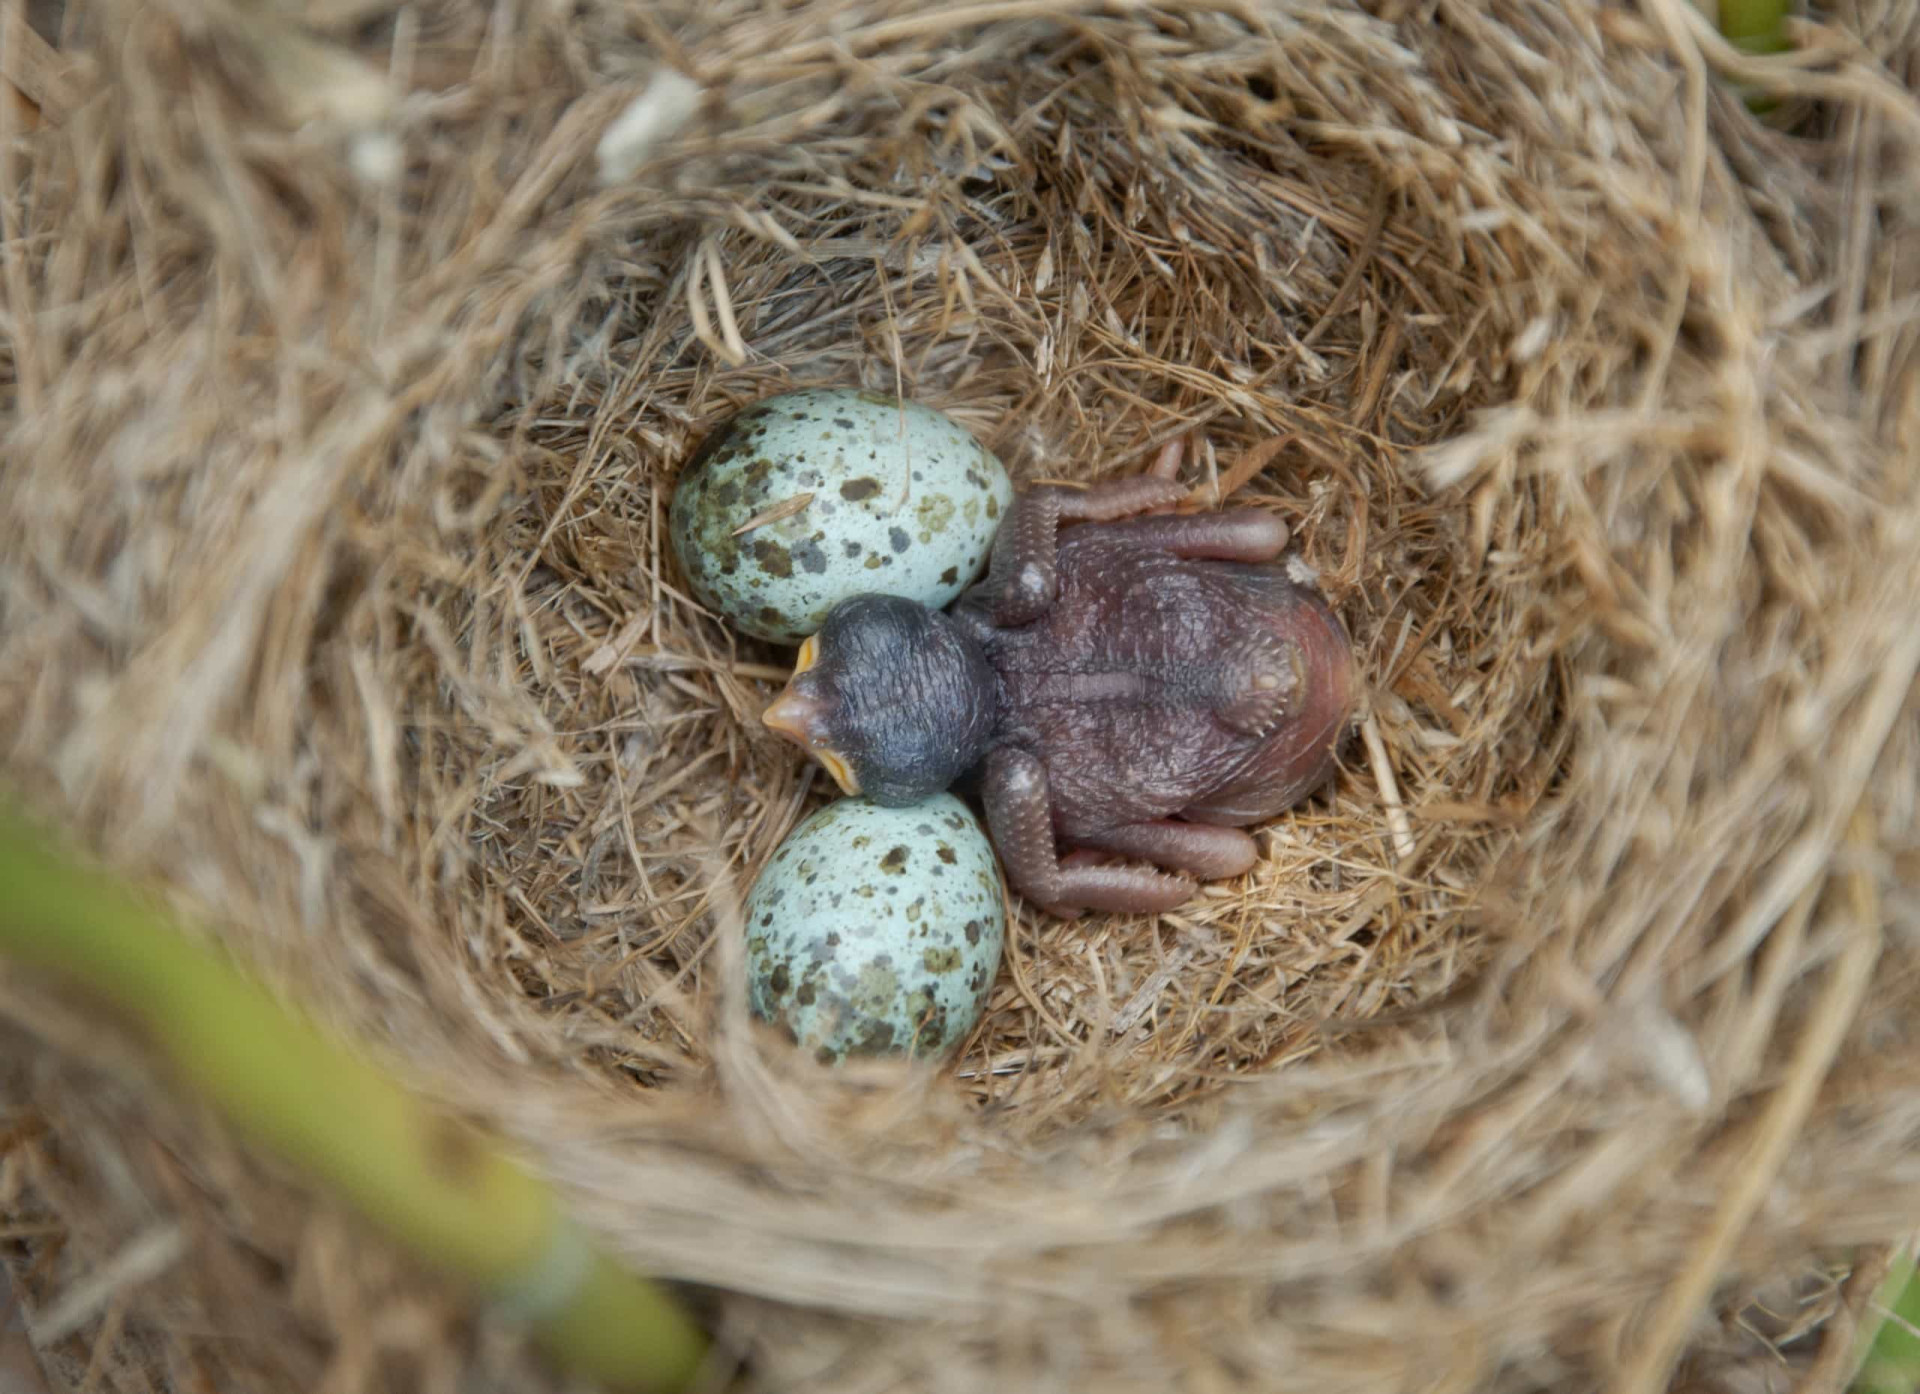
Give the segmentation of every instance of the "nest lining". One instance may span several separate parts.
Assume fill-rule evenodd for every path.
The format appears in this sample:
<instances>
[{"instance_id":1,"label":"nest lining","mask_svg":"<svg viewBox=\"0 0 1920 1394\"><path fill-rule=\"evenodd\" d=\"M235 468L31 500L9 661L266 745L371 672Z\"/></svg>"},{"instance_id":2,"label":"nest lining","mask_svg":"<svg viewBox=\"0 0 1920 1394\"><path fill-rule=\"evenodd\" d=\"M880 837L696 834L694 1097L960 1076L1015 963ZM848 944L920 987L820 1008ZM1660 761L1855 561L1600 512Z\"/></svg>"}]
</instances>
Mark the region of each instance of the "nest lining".
<instances>
[{"instance_id":1,"label":"nest lining","mask_svg":"<svg viewBox=\"0 0 1920 1394\"><path fill-rule=\"evenodd\" d=\"M794 8L316 10L303 30L225 12L117 9L70 40L80 97L23 144L11 310L2 703L9 780L206 916L246 960L521 1142L637 1264L694 1282L764 1388L1035 1386L1652 1387L1648 1352L1691 1351L1687 1377L1739 1388L1769 1361L1830 1362L1837 1340L1755 1318L1768 1281L1827 1316L1857 1255L1912 1225L1912 1043L1895 1010L1911 966L1897 871L1913 860L1914 640L1896 624L1917 578L1912 285L1913 21L1858 6L1789 87L1806 104L1791 138L1757 123L1715 74L1753 75L1675 2L1634 13L1520 3L1405 10L985 6L945 15L855 0ZM1192 482L1280 509L1351 627L1369 685L1368 720L1333 791L1262 832L1263 865L1172 916L1058 924L1023 915L984 1026L933 1090L869 1069L822 1081L748 1029L729 928L749 877L823 789L755 720L787 655L731 636L680 590L661 539L673 471L723 411L771 391L816 383L902 389L965 420L1022 478L1123 472L1179 431L1207 443ZM206 1369L251 1388L538 1380L516 1350L216 1137L73 1064L86 1033L10 989L31 1046L10 1069L1 1212L41 1228L6 1251L37 1302L160 1224L193 1235L178 1289L130 1280L56 1352L124 1383ZM699 76L688 124L627 182L594 186L595 142L666 61ZM349 59L397 74L398 179L375 186L346 94ZM239 1341L209 1342L207 1313L240 1292Z\"/></svg>"}]
</instances>

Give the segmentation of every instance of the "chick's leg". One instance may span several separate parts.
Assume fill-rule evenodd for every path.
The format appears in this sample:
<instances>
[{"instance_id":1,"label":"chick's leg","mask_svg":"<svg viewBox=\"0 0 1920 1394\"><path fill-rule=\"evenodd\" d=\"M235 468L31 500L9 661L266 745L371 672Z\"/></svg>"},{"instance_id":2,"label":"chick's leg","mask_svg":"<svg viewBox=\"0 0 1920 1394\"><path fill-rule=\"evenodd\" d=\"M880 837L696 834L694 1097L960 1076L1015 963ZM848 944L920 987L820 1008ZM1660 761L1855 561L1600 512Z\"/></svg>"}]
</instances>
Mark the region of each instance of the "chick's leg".
<instances>
[{"instance_id":1,"label":"chick's leg","mask_svg":"<svg viewBox=\"0 0 1920 1394\"><path fill-rule=\"evenodd\" d=\"M1032 622L1049 608L1056 594L1057 529L1062 522L1107 522L1171 505L1184 497L1186 491L1174 481L1142 474L1078 489L1055 485L1038 485L1018 497L996 534L988 573L979 596L995 626L1018 627Z\"/></svg>"},{"instance_id":2,"label":"chick's leg","mask_svg":"<svg viewBox=\"0 0 1920 1394\"><path fill-rule=\"evenodd\" d=\"M1019 893L1057 915L1070 918L1082 910L1151 913L1172 909L1191 898L1193 883L1145 867L1087 865L1076 856L1062 862L1055 844L1045 768L1035 755L1004 746L989 756L982 792L990 830L1010 882Z\"/></svg>"},{"instance_id":3,"label":"chick's leg","mask_svg":"<svg viewBox=\"0 0 1920 1394\"><path fill-rule=\"evenodd\" d=\"M1248 872L1258 861L1258 848L1251 836L1237 828L1198 824L1168 819L1127 825L1082 840L1083 845L1142 860L1206 880L1235 877Z\"/></svg>"},{"instance_id":4,"label":"chick's leg","mask_svg":"<svg viewBox=\"0 0 1920 1394\"><path fill-rule=\"evenodd\" d=\"M1125 518L1105 525L1104 534L1188 558L1257 563L1269 562L1280 556L1291 536L1284 520L1258 508L1238 508L1222 512Z\"/></svg>"}]
</instances>

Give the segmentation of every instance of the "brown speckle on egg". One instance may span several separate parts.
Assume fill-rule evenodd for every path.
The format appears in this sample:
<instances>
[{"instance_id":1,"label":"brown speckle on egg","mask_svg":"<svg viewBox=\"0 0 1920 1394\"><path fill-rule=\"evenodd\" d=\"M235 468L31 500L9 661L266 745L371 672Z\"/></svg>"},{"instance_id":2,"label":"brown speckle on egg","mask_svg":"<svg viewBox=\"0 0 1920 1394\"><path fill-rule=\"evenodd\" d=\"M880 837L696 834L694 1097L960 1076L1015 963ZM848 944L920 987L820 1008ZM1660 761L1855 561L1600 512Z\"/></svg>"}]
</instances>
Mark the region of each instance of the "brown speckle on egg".
<instances>
[{"instance_id":1,"label":"brown speckle on egg","mask_svg":"<svg viewBox=\"0 0 1920 1394\"><path fill-rule=\"evenodd\" d=\"M787 578L793 574L792 558L787 548L772 540L760 539L753 543L753 556L762 570L776 577Z\"/></svg>"},{"instance_id":2,"label":"brown speckle on egg","mask_svg":"<svg viewBox=\"0 0 1920 1394\"><path fill-rule=\"evenodd\" d=\"M1000 512L1013 498L1006 472L966 429L939 412L878 394L834 389L807 389L762 401L712 429L680 472L669 510L669 538L693 596L745 633L793 644L815 631L835 603L861 591L880 591L943 607L977 576ZM961 525L943 531L932 523L943 512L956 512ZM803 496L808 504L783 515L777 505Z\"/></svg>"},{"instance_id":3,"label":"brown speckle on egg","mask_svg":"<svg viewBox=\"0 0 1920 1394\"><path fill-rule=\"evenodd\" d=\"M749 892L745 919L756 928L747 940L750 1007L813 1057L831 1064L860 1053L939 1057L973 1029L997 970L1004 936L1004 910L991 847L978 821L951 795L942 795L922 806L888 810L861 799L841 799L802 821ZM931 885L931 873L952 867L967 873L963 890Z\"/></svg>"}]
</instances>

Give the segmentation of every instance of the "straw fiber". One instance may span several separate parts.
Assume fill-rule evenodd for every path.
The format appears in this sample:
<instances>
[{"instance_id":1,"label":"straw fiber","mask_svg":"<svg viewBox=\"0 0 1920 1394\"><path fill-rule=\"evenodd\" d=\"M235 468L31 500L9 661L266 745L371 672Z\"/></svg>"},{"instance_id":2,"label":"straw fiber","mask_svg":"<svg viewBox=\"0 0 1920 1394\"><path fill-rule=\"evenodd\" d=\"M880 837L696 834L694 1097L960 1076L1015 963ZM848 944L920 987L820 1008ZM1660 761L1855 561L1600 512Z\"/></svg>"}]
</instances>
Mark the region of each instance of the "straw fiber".
<instances>
[{"instance_id":1,"label":"straw fiber","mask_svg":"<svg viewBox=\"0 0 1920 1394\"><path fill-rule=\"evenodd\" d=\"M1902 0L1838 0L1794 25L1792 54L1746 58L1687 0L895 3L86 0L52 37L58 81L0 116L6 167L0 303L0 773L31 805L208 926L236 957L444 1101L505 1132L639 1268L689 1285L746 1390L1762 1390L1841 1380L1876 1267L1920 1222L1920 1040L1915 1034L1920 526L1920 12ZM965 421L1022 479L1124 472L1184 433L1195 497L1263 501L1287 518L1355 637L1368 697L1335 787L1260 831L1261 865L1171 915L1047 921L1021 906L984 1024L944 1071L816 1070L749 1023L733 907L786 831L831 790L757 722L792 655L733 635L688 597L662 539L674 474L708 427L760 394L821 383L901 390ZM232 1142L73 1007L0 974L0 1250L54 1377L99 1390L557 1388L502 1323L479 1321L333 1207Z\"/></svg>"}]
</instances>

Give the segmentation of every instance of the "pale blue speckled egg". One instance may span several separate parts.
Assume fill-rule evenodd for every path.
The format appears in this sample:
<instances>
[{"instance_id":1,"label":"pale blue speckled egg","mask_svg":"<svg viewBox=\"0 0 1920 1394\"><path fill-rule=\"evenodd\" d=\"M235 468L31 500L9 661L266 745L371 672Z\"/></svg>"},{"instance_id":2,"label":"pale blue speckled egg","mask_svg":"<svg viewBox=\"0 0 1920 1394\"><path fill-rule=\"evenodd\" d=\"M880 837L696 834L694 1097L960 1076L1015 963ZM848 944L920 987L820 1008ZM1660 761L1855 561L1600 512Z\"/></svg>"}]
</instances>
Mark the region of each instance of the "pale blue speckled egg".
<instances>
[{"instance_id":1,"label":"pale blue speckled egg","mask_svg":"<svg viewBox=\"0 0 1920 1394\"><path fill-rule=\"evenodd\" d=\"M842 389L811 389L771 396L741 410L712 431L679 475L669 513L669 537L696 598L744 633L795 645L817 630L834 604L860 592L888 593L941 609L983 572L1000 518L1013 500L1012 484L1002 463L959 423L932 408L875 393Z\"/></svg>"},{"instance_id":2,"label":"pale blue speckled egg","mask_svg":"<svg viewBox=\"0 0 1920 1394\"><path fill-rule=\"evenodd\" d=\"M860 798L842 798L808 817L785 839L750 891L744 910L751 1010L824 1063L838 1063L852 1054L939 1058L962 1042L978 1022L999 966L1005 935L1005 905L997 863L983 825L959 799L943 793L915 806L887 809Z\"/></svg>"}]
</instances>

